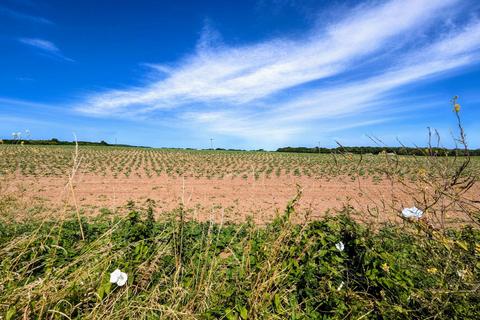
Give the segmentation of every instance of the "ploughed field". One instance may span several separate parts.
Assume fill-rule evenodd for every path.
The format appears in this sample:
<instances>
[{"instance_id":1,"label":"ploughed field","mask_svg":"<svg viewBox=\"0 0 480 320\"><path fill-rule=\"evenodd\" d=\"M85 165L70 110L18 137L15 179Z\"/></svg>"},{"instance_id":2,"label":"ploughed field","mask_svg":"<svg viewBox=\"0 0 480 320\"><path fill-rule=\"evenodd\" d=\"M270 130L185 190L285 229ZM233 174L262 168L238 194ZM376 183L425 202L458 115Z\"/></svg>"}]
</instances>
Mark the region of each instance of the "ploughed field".
<instances>
[{"instance_id":1,"label":"ploughed field","mask_svg":"<svg viewBox=\"0 0 480 320\"><path fill-rule=\"evenodd\" d=\"M478 181L479 159L464 157L439 157L429 149L423 157L399 157L387 154L367 155L338 154L334 155L260 152L197 151L102 147L73 147L0 145L0 319L347 319L477 319L480 312L480 202ZM402 209L414 205L424 212L421 218L401 218Z\"/></svg>"},{"instance_id":2,"label":"ploughed field","mask_svg":"<svg viewBox=\"0 0 480 320\"><path fill-rule=\"evenodd\" d=\"M418 190L428 193L429 182L437 178L438 168L431 165L432 161L450 161L449 167L454 171L461 158L397 156L386 154L372 155L334 154L302 154L270 152L221 151L206 151L113 147L79 147L75 163L75 147L63 146L0 145L0 174L2 178L0 192L17 196L27 203L52 208L81 208L83 215L97 215L104 209L115 210L124 208L129 201L141 204L150 199L155 201L158 214L183 206L192 218L203 220L242 222L249 217L259 224L271 221L278 212L282 211L300 189L302 193L299 206L304 215L298 219L315 219L348 206L359 212L358 220L383 221L397 220L402 207L419 206ZM447 218L448 223L460 223L469 220L453 208ZM467 170L478 177L480 170L480 159L473 158ZM477 182L465 195L472 199L479 198L480 189ZM73 192L67 184L72 175ZM73 174L75 164L79 167Z\"/></svg>"}]
</instances>

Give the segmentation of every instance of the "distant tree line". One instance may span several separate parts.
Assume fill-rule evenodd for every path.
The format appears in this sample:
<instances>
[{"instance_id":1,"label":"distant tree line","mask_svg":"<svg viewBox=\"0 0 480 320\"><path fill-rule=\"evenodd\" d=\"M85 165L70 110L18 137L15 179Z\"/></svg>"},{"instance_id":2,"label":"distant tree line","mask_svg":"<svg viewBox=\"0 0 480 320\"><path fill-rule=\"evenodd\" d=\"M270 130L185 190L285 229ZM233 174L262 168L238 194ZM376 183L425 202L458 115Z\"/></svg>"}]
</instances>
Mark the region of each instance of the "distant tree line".
<instances>
[{"instance_id":1,"label":"distant tree line","mask_svg":"<svg viewBox=\"0 0 480 320\"><path fill-rule=\"evenodd\" d=\"M253 151L258 152L263 152L266 150L262 149L250 150L243 149L227 148L229 149L221 148L216 148L213 150L219 151L238 151L249 152ZM211 150L213 149L202 149L205 150Z\"/></svg>"},{"instance_id":2,"label":"distant tree line","mask_svg":"<svg viewBox=\"0 0 480 320\"><path fill-rule=\"evenodd\" d=\"M73 141L63 141L53 138L49 140L35 140L13 139L4 139L0 140L4 144L13 144L36 145L74 145L77 143ZM83 146L112 146L131 147L130 145L120 144L110 144L102 140L102 141L98 142L82 141L77 141L78 145Z\"/></svg>"},{"instance_id":3,"label":"distant tree line","mask_svg":"<svg viewBox=\"0 0 480 320\"><path fill-rule=\"evenodd\" d=\"M340 153L363 154L393 153L399 155L414 155L418 156L433 155L447 155L451 156L456 155L465 155L466 151L462 149L432 148L420 147L415 148L411 147L345 147L340 147L334 148L310 147L286 147L278 148L275 152L306 153L319 153L323 154ZM48 140L34 140L12 139L0 139L0 143L5 144L43 145L74 145L77 143L73 141L62 141L55 138ZM136 146L121 144L110 144L102 140L101 142L80 141L76 142L81 146L107 146L130 147L138 147ZM468 151L471 156L480 156L480 149L470 149ZM247 151L242 149L233 149L216 148L217 151ZM185 150L199 150L194 148L185 148ZM250 151L266 151L262 149L252 150ZM203 149L206 150L213 150L211 149Z\"/></svg>"},{"instance_id":4,"label":"distant tree line","mask_svg":"<svg viewBox=\"0 0 480 320\"><path fill-rule=\"evenodd\" d=\"M285 147L275 150L278 152L305 153L321 153L325 154L336 153L369 154L392 153L399 155L414 155L418 156L433 155L447 155L451 156L455 155L465 155L466 151L462 149L432 148L425 148L417 147L419 148L405 147L347 147L327 148L311 147L313 148L305 147ZM471 156L480 156L480 149L468 150L468 151Z\"/></svg>"}]
</instances>

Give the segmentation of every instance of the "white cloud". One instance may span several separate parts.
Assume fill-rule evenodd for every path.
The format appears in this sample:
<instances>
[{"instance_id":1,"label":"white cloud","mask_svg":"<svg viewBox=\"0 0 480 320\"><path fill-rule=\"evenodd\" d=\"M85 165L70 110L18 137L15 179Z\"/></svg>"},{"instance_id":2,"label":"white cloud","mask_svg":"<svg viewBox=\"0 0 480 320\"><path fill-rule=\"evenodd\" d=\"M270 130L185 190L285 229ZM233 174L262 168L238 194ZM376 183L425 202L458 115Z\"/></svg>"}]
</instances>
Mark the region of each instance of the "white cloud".
<instances>
[{"instance_id":1,"label":"white cloud","mask_svg":"<svg viewBox=\"0 0 480 320\"><path fill-rule=\"evenodd\" d=\"M149 65L160 73L158 80L141 87L92 93L74 107L78 111L93 115L106 116L145 115L164 110L179 109L172 120L187 124L196 123L213 132L257 140L259 136L280 141L302 132L315 121L319 125L333 118L360 115L368 110L379 110L380 103L393 102L386 95L397 88L477 62L480 45L480 23L474 21L463 27L450 26L447 33L438 32L441 22L459 13L454 7L460 3L456 0L393 0L381 4L377 2L356 7L333 23L318 25L301 37L272 39L254 44L235 46L220 44L219 36L207 28L194 54L172 65ZM342 125L347 128L374 123L372 119L358 119Z\"/></svg>"},{"instance_id":2,"label":"white cloud","mask_svg":"<svg viewBox=\"0 0 480 320\"><path fill-rule=\"evenodd\" d=\"M53 43L49 41L43 39L33 38L21 38L17 40L23 44L33 47L53 57L59 58L66 61L73 62L74 62L74 60L63 55L59 48Z\"/></svg>"},{"instance_id":3,"label":"white cloud","mask_svg":"<svg viewBox=\"0 0 480 320\"><path fill-rule=\"evenodd\" d=\"M36 23L49 25L53 24L53 22L45 18L39 16L35 16L27 14L10 9L6 7L0 6L0 15L8 16L16 19Z\"/></svg>"},{"instance_id":4,"label":"white cloud","mask_svg":"<svg viewBox=\"0 0 480 320\"><path fill-rule=\"evenodd\" d=\"M49 41L40 39L26 38L23 38L19 39L20 42L40 49L56 53L60 51L56 45Z\"/></svg>"}]
</instances>

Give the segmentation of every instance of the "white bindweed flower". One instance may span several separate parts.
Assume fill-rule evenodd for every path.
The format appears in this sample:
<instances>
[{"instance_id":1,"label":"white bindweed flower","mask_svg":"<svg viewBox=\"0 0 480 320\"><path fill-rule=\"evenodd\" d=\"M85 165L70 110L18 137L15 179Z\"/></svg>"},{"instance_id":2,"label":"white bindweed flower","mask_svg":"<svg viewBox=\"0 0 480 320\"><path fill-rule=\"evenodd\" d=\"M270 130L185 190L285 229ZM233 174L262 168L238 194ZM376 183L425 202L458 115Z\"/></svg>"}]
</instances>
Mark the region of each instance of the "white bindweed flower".
<instances>
[{"instance_id":1,"label":"white bindweed flower","mask_svg":"<svg viewBox=\"0 0 480 320\"><path fill-rule=\"evenodd\" d=\"M337 243L336 242L335 247L338 249L336 250L343 251L345 247L343 242L341 241Z\"/></svg>"},{"instance_id":2,"label":"white bindweed flower","mask_svg":"<svg viewBox=\"0 0 480 320\"><path fill-rule=\"evenodd\" d=\"M344 284L343 280L339 286L338 286L336 290L339 291L343 288Z\"/></svg>"},{"instance_id":3,"label":"white bindweed flower","mask_svg":"<svg viewBox=\"0 0 480 320\"><path fill-rule=\"evenodd\" d=\"M406 218L413 218L418 219L422 217L423 215L423 211L415 207L411 207L413 208L404 208L402 211L402 216Z\"/></svg>"},{"instance_id":4,"label":"white bindweed flower","mask_svg":"<svg viewBox=\"0 0 480 320\"><path fill-rule=\"evenodd\" d=\"M119 286L124 286L128 279L128 275L118 269L117 269L111 273L110 276L110 281L111 283L115 283Z\"/></svg>"}]
</instances>

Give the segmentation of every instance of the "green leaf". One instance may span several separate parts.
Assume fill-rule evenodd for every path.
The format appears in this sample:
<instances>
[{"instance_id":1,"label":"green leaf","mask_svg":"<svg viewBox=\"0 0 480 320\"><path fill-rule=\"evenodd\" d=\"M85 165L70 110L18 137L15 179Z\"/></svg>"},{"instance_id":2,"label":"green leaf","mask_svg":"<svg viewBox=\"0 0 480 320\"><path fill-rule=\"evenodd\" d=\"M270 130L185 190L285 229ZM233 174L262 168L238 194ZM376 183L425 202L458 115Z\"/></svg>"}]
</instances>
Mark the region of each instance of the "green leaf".
<instances>
[{"instance_id":1,"label":"green leaf","mask_svg":"<svg viewBox=\"0 0 480 320\"><path fill-rule=\"evenodd\" d=\"M468 246L466 242L465 241L461 241L457 240L456 244L461 248L466 251L468 251Z\"/></svg>"},{"instance_id":2,"label":"green leaf","mask_svg":"<svg viewBox=\"0 0 480 320\"><path fill-rule=\"evenodd\" d=\"M230 308L227 308L225 311L225 315L228 320L237 320L237 316L236 316L234 311Z\"/></svg>"},{"instance_id":3,"label":"green leaf","mask_svg":"<svg viewBox=\"0 0 480 320\"><path fill-rule=\"evenodd\" d=\"M325 256L328 252L327 250L321 250L318 252L318 256L321 257Z\"/></svg>"},{"instance_id":4,"label":"green leaf","mask_svg":"<svg viewBox=\"0 0 480 320\"><path fill-rule=\"evenodd\" d=\"M240 316L242 319L247 320L248 318L248 313L247 309L244 306L240 306L239 308Z\"/></svg>"},{"instance_id":5,"label":"green leaf","mask_svg":"<svg viewBox=\"0 0 480 320\"><path fill-rule=\"evenodd\" d=\"M105 283L104 286L104 290L107 295L111 292L111 287L112 283L111 285L110 281L109 281Z\"/></svg>"},{"instance_id":6,"label":"green leaf","mask_svg":"<svg viewBox=\"0 0 480 320\"><path fill-rule=\"evenodd\" d=\"M100 285L100 286L97 291L98 297L99 295L100 300L104 300L102 299L111 292L111 284L109 281Z\"/></svg>"},{"instance_id":7,"label":"green leaf","mask_svg":"<svg viewBox=\"0 0 480 320\"><path fill-rule=\"evenodd\" d=\"M276 309L278 313L282 313L283 309L281 304L280 297L278 294L275 294L274 299L275 309Z\"/></svg>"},{"instance_id":8,"label":"green leaf","mask_svg":"<svg viewBox=\"0 0 480 320\"><path fill-rule=\"evenodd\" d=\"M16 308L17 307L13 306L9 308L6 314L6 320L11 320L16 313Z\"/></svg>"},{"instance_id":9,"label":"green leaf","mask_svg":"<svg viewBox=\"0 0 480 320\"><path fill-rule=\"evenodd\" d=\"M104 289L104 285L102 284L97 290L97 295L98 295L100 300L103 300L104 295L105 291Z\"/></svg>"}]
</instances>

